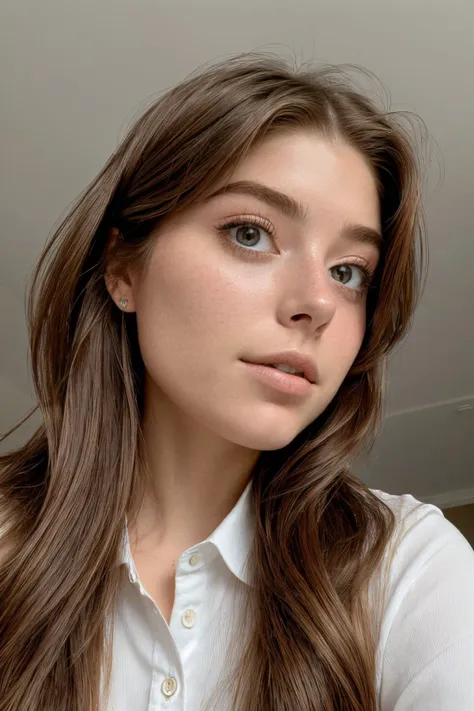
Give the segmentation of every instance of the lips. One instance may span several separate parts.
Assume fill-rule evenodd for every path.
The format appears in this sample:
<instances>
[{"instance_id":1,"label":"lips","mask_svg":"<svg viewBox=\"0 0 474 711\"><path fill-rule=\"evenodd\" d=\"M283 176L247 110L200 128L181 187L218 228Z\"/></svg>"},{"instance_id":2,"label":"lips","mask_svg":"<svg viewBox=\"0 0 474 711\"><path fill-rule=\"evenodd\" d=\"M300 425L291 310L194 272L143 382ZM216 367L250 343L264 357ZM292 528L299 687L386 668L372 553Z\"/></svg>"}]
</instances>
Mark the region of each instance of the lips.
<instances>
[{"instance_id":1,"label":"lips","mask_svg":"<svg viewBox=\"0 0 474 711\"><path fill-rule=\"evenodd\" d=\"M245 361L241 362L247 366L247 372L252 376L273 389L289 395L301 397L309 397L312 391L312 385L305 377L297 376L294 374L286 372L272 366L272 364L264 364Z\"/></svg>"},{"instance_id":2,"label":"lips","mask_svg":"<svg viewBox=\"0 0 474 711\"><path fill-rule=\"evenodd\" d=\"M265 365L273 368L277 365L286 365L295 368L304 373L304 378L312 384L316 383L318 379L318 375L316 365L310 357L298 351L291 350L271 354L263 356L249 357L241 358L245 362L260 365Z\"/></svg>"},{"instance_id":3,"label":"lips","mask_svg":"<svg viewBox=\"0 0 474 711\"><path fill-rule=\"evenodd\" d=\"M303 372L291 372L284 370L282 370L275 365L268 365L270 366L266 366L279 370L281 372L285 372L286 374L293 375L297 377L301 377L303 378L305 377Z\"/></svg>"}]
</instances>

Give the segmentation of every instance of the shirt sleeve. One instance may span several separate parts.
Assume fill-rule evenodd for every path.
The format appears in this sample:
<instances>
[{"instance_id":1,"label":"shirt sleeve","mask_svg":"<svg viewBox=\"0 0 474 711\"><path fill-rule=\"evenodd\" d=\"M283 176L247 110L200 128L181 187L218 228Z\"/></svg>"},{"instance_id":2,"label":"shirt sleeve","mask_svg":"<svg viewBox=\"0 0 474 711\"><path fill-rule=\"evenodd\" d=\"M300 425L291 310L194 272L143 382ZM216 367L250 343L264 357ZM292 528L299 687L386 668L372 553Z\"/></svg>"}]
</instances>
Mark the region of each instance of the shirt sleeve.
<instances>
[{"instance_id":1,"label":"shirt sleeve","mask_svg":"<svg viewBox=\"0 0 474 711\"><path fill-rule=\"evenodd\" d=\"M394 558L394 577L382 627L384 639L379 692L379 711L474 711L474 551L466 539L453 524L446 519L438 507L418 502L418 506L412 507L404 522L405 530Z\"/></svg>"}]
</instances>

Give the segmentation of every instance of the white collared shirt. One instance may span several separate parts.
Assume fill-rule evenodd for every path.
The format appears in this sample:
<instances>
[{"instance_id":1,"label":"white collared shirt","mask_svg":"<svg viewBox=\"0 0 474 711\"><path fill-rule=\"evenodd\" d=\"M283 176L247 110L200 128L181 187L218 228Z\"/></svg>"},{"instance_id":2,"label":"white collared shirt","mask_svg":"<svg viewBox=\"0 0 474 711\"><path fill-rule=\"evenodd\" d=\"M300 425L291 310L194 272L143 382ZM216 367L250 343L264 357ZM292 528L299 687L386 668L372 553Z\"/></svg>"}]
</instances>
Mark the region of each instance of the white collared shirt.
<instances>
[{"instance_id":1,"label":"white collared shirt","mask_svg":"<svg viewBox=\"0 0 474 711\"><path fill-rule=\"evenodd\" d=\"M245 565L250 549L253 523L250 511L251 481L232 511L207 539L182 553L176 571L175 600L169 627L158 608L141 583L135 567L126 530L124 536L121 590L114 631L111 694L108 711L197 711L229 664L228 645L232 645L232 630L239 621L235 619L236 600L250 589ZM399 496L371 490L392 508L403 533L391 564L388 594L376 658L376 686L379 711L474 711L474 551L462 535L435 506L421 503L410 495ZM218 711L227 711L224 705L220 702Z\"/></svg>"}]
</instances>

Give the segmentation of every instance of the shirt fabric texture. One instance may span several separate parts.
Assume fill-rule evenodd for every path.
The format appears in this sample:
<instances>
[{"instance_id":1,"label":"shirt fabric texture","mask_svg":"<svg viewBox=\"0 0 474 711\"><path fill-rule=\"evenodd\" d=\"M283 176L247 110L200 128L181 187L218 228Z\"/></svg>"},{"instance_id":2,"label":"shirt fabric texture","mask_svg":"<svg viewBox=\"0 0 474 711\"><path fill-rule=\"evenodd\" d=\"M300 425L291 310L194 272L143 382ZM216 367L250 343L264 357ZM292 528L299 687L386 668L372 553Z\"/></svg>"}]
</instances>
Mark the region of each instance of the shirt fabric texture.
<instances>
[{"instance_id":1,"label":"shirt fabric texture","mask_svg":"<svg viewBox=\"0 0 474 711\"><path fill-rule=\"evenodd\" d=\"M202 703L227 668L237 597L248 590L249 582L245 567L251 544L253 523L250 507L251 481L229 514L206 540L183 552L177 565L174 607L169 626L140 581L131 553L126 524L120 563L122 576L119 603L114 621L111 693L107 711L200 711ZM371 488L394 511L401 534L389 570L389 585L376 658L376 688L378 711L474 711L474 552L467 540L436 506L420 502L411 495L393 495ZM227 711L228 707L221 702L218 711Z\"/></svg>"}]
</instances>

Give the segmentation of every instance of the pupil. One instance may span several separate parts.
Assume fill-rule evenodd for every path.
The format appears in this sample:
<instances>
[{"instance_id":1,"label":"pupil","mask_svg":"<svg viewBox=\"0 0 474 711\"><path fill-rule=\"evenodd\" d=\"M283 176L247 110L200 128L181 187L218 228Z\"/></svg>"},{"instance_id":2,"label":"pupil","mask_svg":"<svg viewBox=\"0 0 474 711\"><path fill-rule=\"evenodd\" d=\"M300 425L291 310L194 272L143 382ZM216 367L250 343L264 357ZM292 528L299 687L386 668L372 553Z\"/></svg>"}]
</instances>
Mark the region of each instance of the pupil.
<instances>
[{"instance_id":1,"label":"pupil","mask_svg":"<svg viewBox=\"0 0 474 711\"><path fill-rule=\"evenodd\" d=\"M244 226L240 226L237 230L237 235L244 240L251 240L259 237L258 232L260 228L250 225L246 225Z\"/></svg>"},{"instance_id":2,"label":"pupil","mask_svg":"<svg viewBox=\"0 0 474 711\"><path fill-rule=\"evenodd\" d=\"M339 277L339 279L342 283L346 283L350 280L351 272L351 268L346 265L342 265L338 267L337 268L337 273Z\"/></svg>"}]
</instances>

